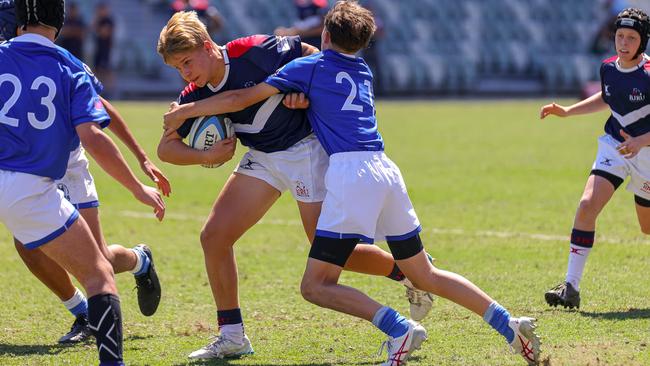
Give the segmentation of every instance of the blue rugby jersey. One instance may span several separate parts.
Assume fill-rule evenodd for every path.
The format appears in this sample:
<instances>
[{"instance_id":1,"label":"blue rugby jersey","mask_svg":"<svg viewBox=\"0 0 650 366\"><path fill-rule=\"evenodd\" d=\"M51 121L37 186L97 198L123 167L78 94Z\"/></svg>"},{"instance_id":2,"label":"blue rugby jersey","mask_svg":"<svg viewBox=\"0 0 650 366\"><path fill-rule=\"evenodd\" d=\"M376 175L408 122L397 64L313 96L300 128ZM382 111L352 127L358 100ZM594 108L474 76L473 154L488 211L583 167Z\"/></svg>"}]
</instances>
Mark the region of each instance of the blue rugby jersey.
<instances>
[{"instance_id":1,"label":"blue rugby jersey","mask_svg":"<svg viewBox=\"0 0 650 366\"><path fill-rule=\"evenodd\" d=\"M263 35L254 35L229 42L222 48L225 64L225 76L217 87L209 84L201 88L192 83L187 86L178 99L179 105L207 98L220 92L250 87L262 82L280 67L302 55L301 41L299 37L283 37ZM268 153L285 150L309 135L312 131L304 110L294 110L286 108L282 103L283 95L276 95L268 99L248 107L241 111L227 114L224 117L231 120L237 136L243 145ZM184 139L189 133L193 119L189 119L177 131Z\"/></svg>"},{"instance_id":2,"label":"blue rugby jersey","mask_svg":"<svg viewBox=\"0 0 650 366\"><path fill-rule=\"evenodd\" d=\"M82 69L87 73L91 83L97 94L100 96L104 89L103 85L95 75L90 67L84 63L71 53L67 50L57 45L56 47L61 54L75 64L78 68ZM79 147L80 143L79 136L75 134L71 149L73 151ZM106 128L110 123L110 118L99 123L101 128Z\"/></svg>"},{"instance_id":3,"label":"blue rugby jersey","mask_svg":"<svg viewBox=\"0 0 650 366\"><path fill-rule=\"evenodd\" d=\"M362 58L345 55L329 49L320 53L292 61L279 70L276 74L269 77L265 82L283 92L297 91L305 93L310 98L310 108L306 111L315 133L328 155L341 152L360 151L383 151L383 140L377 128L372 87L373 76L368 66Z\"/></svg>"},{"instance_id":4,"label":"blue rugby jersey","mask_svg":"<svg viewBox=\"0 0 650 366\"><path fill-rule=\"evenodd\" d=\"M618 66L616 56L604 60L600 69L602 99L608 104L611 110L611 114L605 125L605 132L619 141L625 141L620 134L621 128L630 135L634 137L650 132L650 63L647 54L639 65L629 69L623 69Z\"/></svg>"},{"instance_id":5,"label":"blue rugby jersey","mask_svg":"<svg viewBox=\"0 0 650 366\"><path fill-rule=\"evenodd\" d=\"M65 173L70 152L78 141L75 127L83 123L90 122L105 123L109 118L94 88L93 83L85 69L79 65L79 61L63 51L46 38L35 34L26 34L0 45L0 137L0 169L26 173L57 179L61 178Z\"/></svg>"}]
</instances>

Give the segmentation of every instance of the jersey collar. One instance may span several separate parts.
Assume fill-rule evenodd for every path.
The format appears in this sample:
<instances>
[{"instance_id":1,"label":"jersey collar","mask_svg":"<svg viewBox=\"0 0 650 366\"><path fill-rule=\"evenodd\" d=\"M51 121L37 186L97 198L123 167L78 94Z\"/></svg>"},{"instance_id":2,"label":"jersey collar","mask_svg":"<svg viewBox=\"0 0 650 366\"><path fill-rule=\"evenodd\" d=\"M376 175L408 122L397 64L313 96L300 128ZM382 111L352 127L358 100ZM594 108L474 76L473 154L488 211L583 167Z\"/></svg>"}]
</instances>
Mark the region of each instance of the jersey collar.
<instances>
[{"instance_id":1,"label":"jersey collar","mask_svg":"<svg viewBox=\"0 0 650 366\"><path fill-rule=\"evenodd\" d=\"M228 78L230 66L228 54L226 47L224 46L225 47L220 47L220 48L225 65L225 68L223 77L220 83L216 86L214 86L210 83L206 84L211 91L216 93L217 92L223 88Z\"/></svg>"},{"instance_id":2,"label":"jersey collar","mask_svg":"<svg viewBox=\"0 0 650 366\"><path fill-rule=\"evenodd\" d=\"M635 66L628 68L622 68L619 63L619 59L617 58L615 62L615 65L618 71L625 73L628 73L633 72L643 67L650 59L648 55L644 54L643 53L643 57L639 64Z\"/></svg>"},{"instance_id":3,"label":"jersey collar","mask_svg":"<svg viewBox=\"0 0 650 366\"><path fill-rule=\"evenodd\" d=\"M12 39L11 42L23 42L36 43L43 46L52 48L56 48L55 44L47 38L38 34L31 33L27 33L20 36L18 36Z\"/></svg>"}]
</instances>

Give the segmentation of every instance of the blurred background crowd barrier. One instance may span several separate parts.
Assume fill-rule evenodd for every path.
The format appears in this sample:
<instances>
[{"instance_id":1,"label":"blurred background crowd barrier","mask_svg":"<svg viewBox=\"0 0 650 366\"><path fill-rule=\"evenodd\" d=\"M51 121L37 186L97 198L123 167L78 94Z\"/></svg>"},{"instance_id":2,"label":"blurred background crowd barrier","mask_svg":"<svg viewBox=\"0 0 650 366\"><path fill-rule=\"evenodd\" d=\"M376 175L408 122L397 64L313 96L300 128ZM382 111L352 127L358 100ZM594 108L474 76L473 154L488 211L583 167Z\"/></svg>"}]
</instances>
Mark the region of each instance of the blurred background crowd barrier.
<instances>
[{"instance_id":1,"label":"blurred background crowd barrier","mask_svg":"<svg viewBox=\"0 0 650 366\"><path fill-rule=\"evenodd\" d=\"M366 0L360 2L374 11L380 29L365 56L374 69L376 94L384 96L471 96L483 97L559 95L585 95L599 90L598 69L601 61L614 53L612 26L614 15L625 7L634 6L650 11L650 0L625 1L619 0ZM294 0L126 0L86 1L68 1L68 21L59 43L79 54L98 74L112 98L139 99L170 98L177 94L183 85L175 70L166 66L156 52L156 43L160 31L174 11L196 9L206 23L215 41L220 44L239 37L254 34L280 34L291 29L316 27L331 0Z\"/></svg>"}]
</instances>

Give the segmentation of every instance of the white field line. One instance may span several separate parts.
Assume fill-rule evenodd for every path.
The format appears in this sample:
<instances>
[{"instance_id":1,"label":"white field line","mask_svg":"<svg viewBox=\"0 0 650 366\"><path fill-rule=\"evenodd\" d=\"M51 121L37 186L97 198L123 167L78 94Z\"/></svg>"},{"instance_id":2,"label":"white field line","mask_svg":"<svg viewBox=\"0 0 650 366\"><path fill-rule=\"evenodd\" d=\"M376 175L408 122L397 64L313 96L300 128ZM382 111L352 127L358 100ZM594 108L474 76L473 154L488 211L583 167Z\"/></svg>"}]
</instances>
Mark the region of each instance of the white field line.
<instances>
[{"instance_id":1,"label":"white field line","mask_svg":"<svg viewBox=\"0 0 650 366\"><path fill-rule=\"evenodd\" d=\"M517 238L530 239L544 241L553 241L568 242L570 236L566 235L558 235L518 232L510 232L486 230L470 231L464 229L444 228L423 228L423 232L438 235L447 235L504 238ZM207 216L183 214L181 213L166 213L165 219L185 221L191 221L204 222ZM301 220L263 219L257 224L265 225L284 226L302 226ZM138 211L122 210L117 213L121 216L139 219L155 219L152 213ZM596 241L604 243L626 243L624 239L612 237L601 237L599 236ZM643 244L650 245L650 240L642 240L634 239L635 244Z\"/></svg>"}]
</instances>

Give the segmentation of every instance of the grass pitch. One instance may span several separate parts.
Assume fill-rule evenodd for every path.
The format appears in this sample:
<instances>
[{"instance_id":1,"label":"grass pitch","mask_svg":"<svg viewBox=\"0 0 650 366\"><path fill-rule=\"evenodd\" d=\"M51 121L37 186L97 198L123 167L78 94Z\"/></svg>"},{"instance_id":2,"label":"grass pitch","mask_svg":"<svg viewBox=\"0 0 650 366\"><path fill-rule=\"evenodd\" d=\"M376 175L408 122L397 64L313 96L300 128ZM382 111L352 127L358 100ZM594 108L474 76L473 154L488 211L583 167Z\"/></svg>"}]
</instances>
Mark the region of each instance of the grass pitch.
<instances>
[{"instance_id":1,"label":"grass pitch","mask_svg":"<svg viewBox=\"0 0 650 366\"><path fill-rule=\"evenodd\" d=\"M537 317L543 344L543 365L650 365L650 287L648 279L650 241L639 232L632 195L622 187L600 217L595 248L590 257L582 284L582 309L576 311L548 308L543 299L543 292L564 278L569 234L575 209L596 152L596 139L601 133L606 114L539 121L538 110L543 101L485 102L379 102L378 120L390 157L400 166L424 229L423 241L439 267L465 275L515 314ZM384 336L369 323L308 304L299 295L299 283L309 249L291 196L283 196L261 223L244 236L236 246L240 277L240 292L246 329L257 354L237 360L190 364L186 354L205 345L216 331L216 315L204 269L198 234L213 200L245 148L239 145L236 158L219 169L159 165L174 184L165 222L159 223L129 193L93 166L100 197L104 232L109 242L131 246L144 241L152 247L163 288L163 299L157 314L149 319L139 314L132 275L117 275L124 315L125 359L131 365L375 365L386 358L375 355ZM0 314L0 365L89 365L97 363L94 343L65 348L55 344L58 337L67 331L73 320L58 300L27 271L14 250L8 231L0 227L0 283L4 309ZM437 299L431 314L422 322L429 332L429 339L408 365L523 365L521 357L509 354L504 340L477 316L445 300ZM154 160L165 103L117 103L132 129ZM406 315L409 309L401 286L387 279L344 273L341 282L355 286Z\"/></svg>"}]
</instances>

